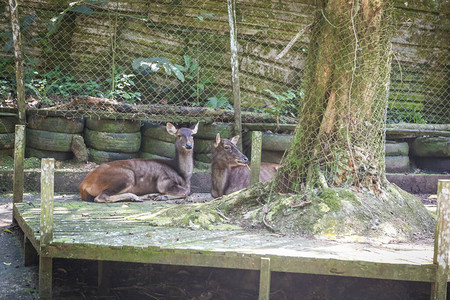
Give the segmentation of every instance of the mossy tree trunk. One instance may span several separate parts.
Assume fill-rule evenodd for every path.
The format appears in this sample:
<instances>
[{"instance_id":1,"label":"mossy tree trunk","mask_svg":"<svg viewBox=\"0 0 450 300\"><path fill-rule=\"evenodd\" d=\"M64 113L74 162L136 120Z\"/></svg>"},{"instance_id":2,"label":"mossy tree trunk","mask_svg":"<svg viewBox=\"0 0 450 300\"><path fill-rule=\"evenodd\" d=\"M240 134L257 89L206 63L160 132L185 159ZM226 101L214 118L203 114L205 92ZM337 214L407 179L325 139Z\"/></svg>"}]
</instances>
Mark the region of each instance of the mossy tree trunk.
<instances>
[{"instance_id":1,"label":"mossy tree trunk","mask_svg":"<svg viewBox=\"0 0 450 300\"><path fill-rule=\"evenodd\" d=\"M385 186L384 165L384 135L386 106L390 65L389 56L390 48L385 25L385 14L384 9L387 1L351 0L353 1L329 0L324 3L313 27L304 84L305 98L300 104L300 118L292 145L276 179L276 190L283 193L307 190L317 187L332 187L355 186L369 189L377 193Z\"/></svg>"}]
</instances>

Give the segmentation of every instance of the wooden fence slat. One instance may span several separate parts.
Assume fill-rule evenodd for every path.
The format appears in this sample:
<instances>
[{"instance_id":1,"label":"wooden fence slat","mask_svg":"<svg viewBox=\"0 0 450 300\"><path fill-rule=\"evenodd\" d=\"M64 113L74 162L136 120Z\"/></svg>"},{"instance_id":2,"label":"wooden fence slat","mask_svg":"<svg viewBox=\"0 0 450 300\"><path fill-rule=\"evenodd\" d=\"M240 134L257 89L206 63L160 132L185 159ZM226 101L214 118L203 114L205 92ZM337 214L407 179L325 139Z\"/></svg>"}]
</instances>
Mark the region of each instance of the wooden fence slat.
<instances>
[{"instance_id":1,"label":"wooden fence slat","mask_svg":"<svg viewBox=\"0 0 450 300\"><path fill-rule=\"evenodd\" d=\"M435 231L435 239L433 263L436 265L436 278L434 283L432 283L432 287L431 300L443 300L447 299L447 284L449 273L450 229L450 180L438 180L438 192L437 217Z\"/></svg>"},{"instance_id":2,"label":"wooden fence slat","mask_svg":"<svg viewBox=\"0 0 450 300\"><path fill-rule=\"evenodd\" d=\"M252 134L252 138L251 163L250 185L260 182L260 170L261 162L262 140L262 133L259 131L253 131Z\"/></svg>"},{"instance_id":3,"label":"wooden fence slat","mask_svg":"<svg viewBox=\"0 0 450 300\"><path fill-rule=\"evenodd\" d=\"M54 158L47 158L42 159L41 168L41 204L40 227L40 242L39 275L39 299L52 299L52 258L46 255L48 244L53 240L53 211L54 189Z\"/></svg>"},{"instance_id":4,"label":"wooden fence slat","mask_svg":"<svg viewBox=\"0 0 450 300\"><path fill-rule=\"evenodd\" d=\"M260 281L259 292L259 300L269 300L270 298L270 279L271 274L270 267L270 258L266 258L265 257L261 258Z\"/></svg>"}]
</instances>

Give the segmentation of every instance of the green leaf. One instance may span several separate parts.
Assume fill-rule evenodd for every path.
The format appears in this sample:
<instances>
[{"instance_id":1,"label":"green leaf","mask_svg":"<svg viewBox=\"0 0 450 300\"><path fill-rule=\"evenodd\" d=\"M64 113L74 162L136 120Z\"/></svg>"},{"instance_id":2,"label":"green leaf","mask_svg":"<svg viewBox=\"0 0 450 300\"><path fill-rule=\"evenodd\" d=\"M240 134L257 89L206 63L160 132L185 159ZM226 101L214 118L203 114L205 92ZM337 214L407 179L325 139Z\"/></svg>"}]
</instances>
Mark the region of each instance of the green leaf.
<instances>
[{"instance_id":1,"label":"green leaf","mask_svg":"<svg viewBox=\"0 0 450 300\"><path fill-rule=\"evenodd\" d=\"M86 6L77 6L73 7L72 11L75 12L81 13L87 15L92 15L93 11L92 9Z\"/></svg>"},{"instance_id":2,"label":"green leaf","mask_svg":"<svg viewBox=\"0 0 450 300\"><path fill-rule=\"evenodd\" d=\"M180 71L177 67L172 64L171 63L171 68L175 75L180 81L184 83L185 79L183 72Z\"/></svg>"}]
</instances>

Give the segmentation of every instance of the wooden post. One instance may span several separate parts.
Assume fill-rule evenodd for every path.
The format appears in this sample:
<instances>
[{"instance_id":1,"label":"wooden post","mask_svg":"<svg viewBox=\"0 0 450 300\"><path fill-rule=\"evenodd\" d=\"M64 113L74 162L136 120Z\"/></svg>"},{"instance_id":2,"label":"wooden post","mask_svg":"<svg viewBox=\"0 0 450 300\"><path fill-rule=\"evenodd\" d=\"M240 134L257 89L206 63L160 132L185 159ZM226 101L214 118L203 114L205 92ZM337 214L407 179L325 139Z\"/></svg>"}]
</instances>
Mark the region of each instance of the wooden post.
<instances>
[{"instance_id":1,"label":"wooden post","mask_svg":"<svg viewBox=\"0 0 450 300\"><path fill-rule=\"evenodd\" d=\"M25 125L15 125L15 133L14 156L14 162L13 185L13 203L19 203L23 202L24 182L24 164L25 142ZM13 214L13 222L15 222L15 217Z\"/></svg>"},{"instance_id":2,"label":"wooden post","mask_svg":"<svg viewBox=\"0 0 450 300\"><path fill-rule=\"evenodd\" d=\"M234 117L235 119L234 130L236 135L241 135L242 133L241 109L240 92L239 73L238 50L237 36L236 17L236 5L235 0L227 0L228 13L228 17L230 29L230 39L231 61L232 76ZM242 139L239 138L237 146L242 152Z\"/></svg>"},{"instance_id":3,"label":"wooden post","mask_svg":"<svg viewBox=\"0 0 450 300\"><path fill-rule=\"evenodd\" d=\"M25 100L24 75L23 60L22 49L19 20L18 11L18 5L17 0L9 0L9 5L11 17L12 32L15 55L16 78L17 90L17 99L18 115L20 124L24 125L26 123Z\"/></svg>"},{"instance_id":4,"label":"wooden post","mask_svg":"<svg viewBox=\"0 0 450 300\"><path fill-rule=\"evenodd\" d=\"M24 266L28 266L35 265L38 263L39 259L37 252L31 242L27 237L28 236L24 235Z\"/></svg>"},{"instance_id":5,"label":"wooden post","mask_svg":"<svg viewBox=\"0 0 450 300\"><path fill-rule=\"evenodd\" d=\"M112 262L108 261L100 261L99 259L98 264L98 294L101 296L105 296L109 295L110 289L111 268L111 266Z\"/></svg>"},{"instance_id":6,"label":"wooden post","mask_svg":"<svg viewBox=\"0 0 450 300\"><path fill-rule=\"evenodd\" d=\"M251 143L252 147L251 154L251 166L250 183L251 185L259 182L260 180L260 172L262 144L262 133L259 131L253 131L252 134L252 139Z\"/></svg>"},{"instance_id":7,"label":"wooden post","mask_svg":"<svg viewBox=\"0 0 450 300\"><path fill-rule=\"evenodd\" d=\"M260 280L259 291L259 296L258 300L269 300L270 298L270 275L271 277L270 270L270 258L261 258Z\"/></svg>"},{"instance_id":8,"label":"wooden post","mask_svg":"<svg viewBox=\"0 0 450 300\"><path fill-rule=\"evenodd\" d=\"M431 300L443 300L447 299L447 284L449 273L450 230L450 180L438 180L438 187L437 216L435 231L434 257L433 262L436 266L436 278L434 283L432 283L432 287Z\"/></svg>"},{"instance_id":9,"label":"wooden post","mask_svg":"<svg viewBox=\"0 0 450 300\"><path fill-rule=\"evenodd\" d=\"M54 189L54 158L42 159L41 168L41 209L40 232L40 245L39 276L39 299L52 299L52 258L47 256L47 245L53 240L53 211Z\"/></svg>"}]
</instances>

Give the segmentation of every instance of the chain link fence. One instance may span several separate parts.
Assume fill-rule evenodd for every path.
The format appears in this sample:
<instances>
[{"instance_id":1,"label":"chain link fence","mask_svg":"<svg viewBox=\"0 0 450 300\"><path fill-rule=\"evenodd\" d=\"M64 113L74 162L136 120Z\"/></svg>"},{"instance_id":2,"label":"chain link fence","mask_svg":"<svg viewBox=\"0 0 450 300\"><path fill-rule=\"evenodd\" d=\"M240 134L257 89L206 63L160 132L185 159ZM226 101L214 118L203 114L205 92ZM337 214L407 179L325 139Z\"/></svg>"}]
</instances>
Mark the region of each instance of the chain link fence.
<instances>
[{"instance_id":1,"label":"chain link fence","mask_svg":"<svg viewBox=\"0 0 450 300\"><path fill-rule=\"evenodd\" d=\"M191 121L197 118L219 121L233 121L232 69L230 63L230 27L226 1L205 1L83 1L65 5L48 2L23 1L19 11L25 57L25 78L27 105L28 109L40 109L40 114L121 118L131 118ZM243 122L271 122L296 123L298 99L304 97L304 91L299 88L309 47L309 33L307 29L316 8L312 0L294 4L271 2L264 3L236 1L236 19L239 65L241 106L244 112ZM396 18L398 31L393 40L394 50L392 69L388 122L448 123L449 105L447 32L444 25L445 14L437 14L442 10L439 6L413 14L414 7L396 7ZM8 7L4 1L1 5L3 15L1 40L2 46L0 65L2 76L0 80L1 108L15 107L15 81L12 44Z\"/></svg>"}]
</instances>

